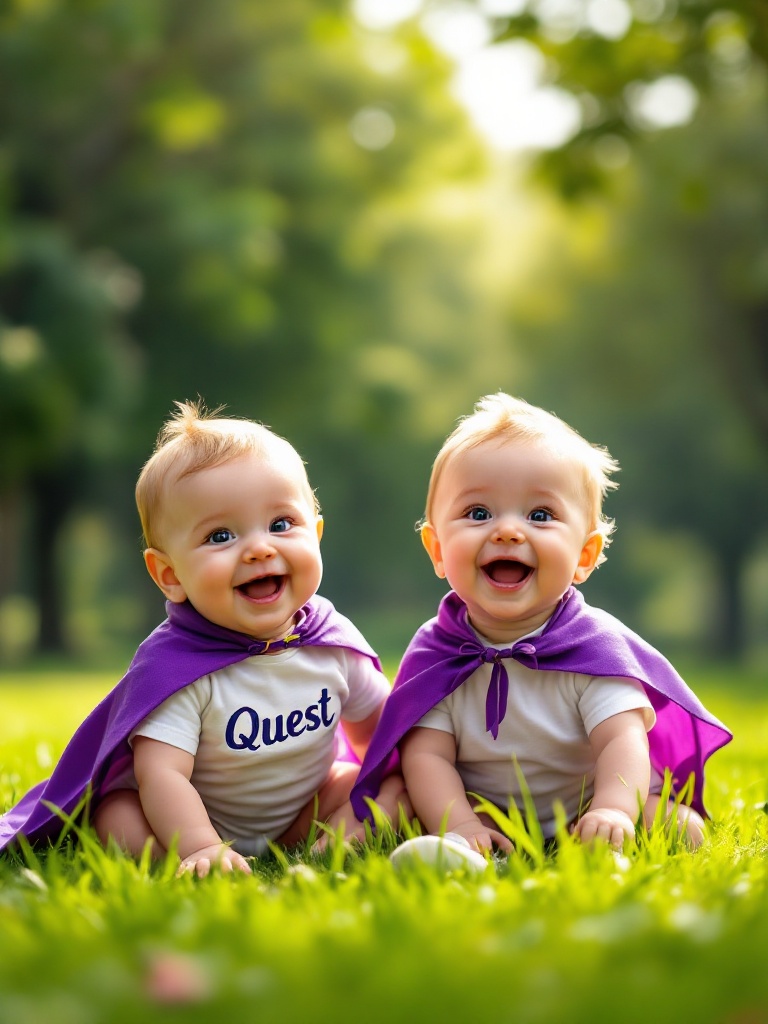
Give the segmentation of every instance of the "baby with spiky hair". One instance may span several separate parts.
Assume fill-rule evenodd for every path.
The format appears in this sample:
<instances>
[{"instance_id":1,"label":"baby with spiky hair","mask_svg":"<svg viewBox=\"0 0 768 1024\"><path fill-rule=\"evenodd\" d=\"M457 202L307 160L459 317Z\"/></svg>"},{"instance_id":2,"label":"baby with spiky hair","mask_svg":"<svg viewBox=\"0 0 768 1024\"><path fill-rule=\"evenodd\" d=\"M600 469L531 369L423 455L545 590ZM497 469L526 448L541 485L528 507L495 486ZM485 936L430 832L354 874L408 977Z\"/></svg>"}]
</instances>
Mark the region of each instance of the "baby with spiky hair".
<instances>
[{"instance_id":1,"label":"baby with spiky hair","mask_svg":"<svg viewBox=\"0 0 768 1024\"><path fill-rule=\"evenodd\" d=\"M365 814L365 796L374 796L391 748L399 745L405 782L415 813L429 833L444 830L476 852L512 846L488 814L477 812L477 795L503 811L528 788L545 838L555 836L558 804L574 832L584 841L602 839L617 847L633 836L639 818L653 821L667 769L679 794L693 775L690 806L670 804L664 814L676 814L691 844L703 840L703 763L731 735L700 703L664 657L607 613L589 607L577 589L603 560L614 524L602 514L603 500L618 466L605 449L591 444L556 416L502 393L482 399L446 440L433 465L421 537L437 575L451 585L436 618L421 627L407 650L351 797L358 814Z\"/></svg>"},{"instance_id":2,"label":"baby with spiky hair","mask_svg":"<svg viewBox=\"0 0 768 1024\"><path fill-rule=\"evenodd\" d=\"M316 593L323 573L320 549L323 521L301 457L288 442L257 422L208 414L195 404L179 403L177 413L162 427L155 451L140 474L135 493L145 538L144 558L149 574L165 596L168 618L141 646L126 676L76 733L51 779L37 787L0 821L0 846L22 833L31 839L51 834L57 823L46 802L70 815L90 787L93 825L104 844L111 840L138 856L148 843L159 857L175 844L184 869L204 876L215 863L223 871L251 871L246 857L265 853L270 840L290 847L308 838L315 819L350 837L365 832L348 803L350 790L390 689L374 653L353 625ZM392 775L382 787L382 810L395 814L403 780Z\"/></svg>"}]
</instances>

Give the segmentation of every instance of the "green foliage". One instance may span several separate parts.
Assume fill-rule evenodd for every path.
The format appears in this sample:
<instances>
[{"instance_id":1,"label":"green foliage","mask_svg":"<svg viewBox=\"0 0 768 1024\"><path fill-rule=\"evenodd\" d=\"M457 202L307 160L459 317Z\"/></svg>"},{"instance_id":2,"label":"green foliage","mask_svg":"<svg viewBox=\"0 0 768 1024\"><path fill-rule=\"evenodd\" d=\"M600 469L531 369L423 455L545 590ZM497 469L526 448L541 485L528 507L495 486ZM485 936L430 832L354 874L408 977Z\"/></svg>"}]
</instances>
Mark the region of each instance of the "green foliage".
<instances>
[{"instance_id":1,"label":"green foliage","mask_svg":"<svg viewBox=\"0 0 768 1024\"><path fill-rule=\"evenodd\" d=\"M370 1021L476 1019L481 1008L492 1007L495 1019L523 1024L614 1020L618 1009L628 1022L697 1020L705 1024L764 1021L768 1012L768 984L763 963L768 933L768 840L765 701L760 689L725 673L708 678L702 696L735 730L737 740L714 757L708 771L708 797L714 820L703 848L692 854L657 831L621 856L565 840L556 855L532 846L535 855L503 858L481 876L442 875L428 865L397 873L387 858L390 840L356 851L339 848L318 858L305 851L258 860L252 877L175 878L175 862L138 862L99 849L86 833L80 846L0 856L0 1017L27 1024L49 1017L63 1024L185 1021L231 1018L326 1021L364 1014ZM17 785L24 787L41 774L34 755L36 741L55 732L62 701L87 707L106 683L98 679L76 699L50 676L3 689L3 702L20 713L6 716L1 727L4 750L14 721L19 754ZM9 800L8 778L0 781L3 805Z\"/></svg>"},{"instance_id":2,"label":"green foliage","mask_svg":"<svg viewBox=\"0 0 768 1024\"><path fill-rule=\"evenodd\" d=\"M612 175L602 158L606 152L605 139L636 141L649 129L632 104L639 88L668 76L685 77L703 95L713 97L731 94L747 86L752 78L763 75L768 64L768 18L763 0L652 0L629 0L618 13L618 21L591 19L586 0L562 7L531 1L518 16L496 19L497 40L524 38L535 44L548 59L549 81L575 94L583 103L584 119L581 131L565 145L541 158L540 167L543 177L571 199L610 187Z\"/></svg>"},{"instance_id":3,"label":"green foliage","mask_svg":"<svg viewBox=\"0 0 768 1024\"><path fill-rule=\"evenodd\" d=\"M111 509L119 544L134 538L133 480L174 400L202 395L210 405L265 421L292 440L307 459L327 515L325 592L344 602L358 602L377 580L373 606L403 595L403 570L390 558L418 517L431 450L476 371L465 341L491 326L490 349L504 353L499 318L486 316L473 264L482 234L466 215L445 218L441 212L470 200L484 170L484 154L446 88L450 68L413 32L391 42L360 32L339 0L271 4L224 0L215 7L187 0L132 4L64 1L38 4L13 3L4 11L0 39L0 306L0 394L7 397L0 461L0 490L14 488L30 503L39 566L16 583L60 614L69 564L55 557L76 500ZM386 503L404 484L413 506L388 515ZM41 465L55 480L37 480Z\"/></svg>"},{"instance_id":4,"label":"green foliage","mask_svg":"<svg viewBox=\"0 0 768 1024\"><path fill-rule=\"evenodd\" d=\"M592 439L604 442L623 466L619 492L608 501L619 528L608 566L589 585L598 602L637 623L640 590L657 585L665 564L683 565L691 538L697 543L698 597L684 602L701 624L700 640L725 657L745 650L745 578L766 537L768 497L764 459L768 434L768 383L764 338L768 288L764 274L765 179L768 157L762 130L768 95L767 80L757 77L750 88L710 100L691 125L638 138L625 167L612 171L612 189L571 208L565 227L552 235L549 258L532 288L512 300L521 329L546 366L532 391L535 401L555 409ZM750 530L732 529L733 506L752 508ZM560 304L554 316L542 314L542 295L557 294ZM635 581L637 593L627 602L621 593L628 577Z\"/></svg>"},{"instance_id":5,"label":"green foliage","mask_svg":"<svg viewBox=\"0 0 768 1024\"><path fill-rule=\"evenodd\" d=\"M521 19L495 19L499 35L528 37L548 55L547 78L583 99L584 130L562 150L542 155L537 164L546 193L490 161L449 93L451 68L410 24L390 33L364 30L341 0L220 0L215 13L197 0L11 0L0 14L0 633L13 633L19 607L30 609L23 638L0 653L23 652L39 618L38 644L101 652L114 642L134 646L162 615L162 602L142 574L132 496L134 479L175 399L197 397L266 422L293 441L305 458L325 514L323 590L387 653L398 654L441 595L412 528L421 515L430 463L443 437L481 394L502 388L545 404L614 449L627 470L614 507L620 531L611 564L590 587L615 610L644 626L642 604L670 605L650 591L678 586L664 559L687 520L675 565L707 608L688 602L669 632L692 643L714 636L711 618L730 608L721 643L741 651L738 600L764 534L763 448L766 428L764 197L765 24L762 0L631 3L633 20L621 38L550 23L557 5L530 3ZM689 129L654 135L632 117L632 87L671 72L691 78L703 98ZM752 531L724 529L734 503L757 509ZM648 560L648 537L661 523L667 535ZM558 204L555 193L588 202Z\"/></svg>"}]
</instances>

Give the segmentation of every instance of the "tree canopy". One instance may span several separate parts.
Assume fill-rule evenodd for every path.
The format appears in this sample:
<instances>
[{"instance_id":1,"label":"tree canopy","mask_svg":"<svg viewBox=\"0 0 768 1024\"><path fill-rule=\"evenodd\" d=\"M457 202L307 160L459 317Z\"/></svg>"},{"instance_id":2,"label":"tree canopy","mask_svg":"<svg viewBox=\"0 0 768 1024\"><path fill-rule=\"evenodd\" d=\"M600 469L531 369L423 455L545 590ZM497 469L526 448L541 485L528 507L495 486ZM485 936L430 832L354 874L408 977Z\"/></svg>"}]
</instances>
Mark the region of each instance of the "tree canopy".
<instances>
[{"instance_id":1,"label":"tree canopy","mask_svg":"<svg viewBox=\"0 0 768 1024\"><path fill-rule=\"evenodd\" d=\"M3 642L3 599L24 592L40 613L39 645L56 651L79 644L87 631L132 644L161 616L160 598L142 572L132 483L174 401L197 397L267 423L294 443L305 458L326 517L324 591L395 654L440 595L416 536L431 459L445 435L481 394L503 389L553 408L593 440L608 444L628 470L614 508L628 541L593 585L636 621L654 586L650 571L677 540L721 597L690 632L724 653L743 649L744 576L765 537L764 441L768 434L768 263L765 250L766 24L761 4L606 0L518 6L516 15L493 18L497 39L526 38L546 54L549 79L580 97L583 126L568 143L525 164L491 155L448 90L452 68L413 21L388 32L365 29L341 0L290 0L279 5L223 0L214 7L191 0L37 0L13 0L0 16L0 375L3 431L0 442L0 647ZM639 89L671 76L690 81L699 105L691 122L663 132L642 120ZM732 529L733 503L757 510L752 530Z\"/></svg>"}]
</instances>

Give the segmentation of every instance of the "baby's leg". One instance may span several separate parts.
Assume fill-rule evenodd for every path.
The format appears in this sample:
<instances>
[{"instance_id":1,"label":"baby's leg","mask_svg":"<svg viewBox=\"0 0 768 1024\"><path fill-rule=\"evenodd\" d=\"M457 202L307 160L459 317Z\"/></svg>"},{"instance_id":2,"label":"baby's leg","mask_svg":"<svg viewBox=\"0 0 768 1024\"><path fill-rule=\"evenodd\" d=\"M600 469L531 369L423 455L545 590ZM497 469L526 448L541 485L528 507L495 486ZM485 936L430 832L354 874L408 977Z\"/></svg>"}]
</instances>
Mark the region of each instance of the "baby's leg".
<instances>
[{"instance_id":1,"label":"baby's leg","mask_svg":"<svg viewBox=\"0 0 768 1024\"><path fill-rule=\"evenodd\" d=\"M314 820L325 822L341 807L348 802L350 793L359 771L359 765L351 762L335 761L332 766L328 776L318 791L307 803L290 826L277 840L279 844L288 847L295 846L307 838Z\"/></svg>"},{"instance_id":2,"label":"baby's leg","mask_svg":"<svg viewBox=\"0 0 768 1024\"><path fill-rule=\"evenodd\" d=\"M110 838L122 849L131 856L138 857L142 854L147 842L151 840L151 851L153 858L158 859L164 856L166 852L156 839L143 812L138 794L135 790L119 789L111 792L99 803L92 817L92 823L102 844L106 846Z\"/></svg>"},{"instance_id":3,"label":"baby's leg","mask_svg":"<svg viewBox=\"0 0 768 1024\"><path fill-rule=\"evenodd\" d=\"M351 762L338 761L333 764L328 776L316 795L305 806L292 824L277 841L282 845L291 846L307 839L314 819L324 823L335 831L342 826L345 838L363 838L365 834L364 826L357 819L351 805L349 797L359 772L359 765ZM402 778L398 773L387 777L382 784L376 803L389 818L396 823L399 819L400 807L410 819L412 815L412 809L406 793ZM325 844L325 836L321 836L319 843L321 849Z\"/></svg>"},{"instance_id":4,"label":"baby's leg","mask_svg":"<svg viewBox=\"0 0 768 1024\"><path fill-rule=\"evenodd\" d=\"M676 816L678 830L690 847L695 849L703 842L705 826L704 820L696 811L689 807L681 804L676 807L673 801L668 801L666 806L665 821L669 821L672 815ZM644 811L644 817L647 828L651 827L656 815L660 800L660 795L650 794L645 804Z\"/></svg>"},{"instance_id":5,"label":"baby's leg","mask_svg":"<svg viewBox=\"0 0 768 1024\"><path fill-rule=\"evenodd\" d=\"M398 771L384 778L374 802L385 817L397 827L402 813L406 820L411 821L414 817L414 811L406 789L402 775ZM364 837L364 828L354 831L357 836ZM343 806L336 814L339 815L347 811Z\"/></svg>"}]
</instances>

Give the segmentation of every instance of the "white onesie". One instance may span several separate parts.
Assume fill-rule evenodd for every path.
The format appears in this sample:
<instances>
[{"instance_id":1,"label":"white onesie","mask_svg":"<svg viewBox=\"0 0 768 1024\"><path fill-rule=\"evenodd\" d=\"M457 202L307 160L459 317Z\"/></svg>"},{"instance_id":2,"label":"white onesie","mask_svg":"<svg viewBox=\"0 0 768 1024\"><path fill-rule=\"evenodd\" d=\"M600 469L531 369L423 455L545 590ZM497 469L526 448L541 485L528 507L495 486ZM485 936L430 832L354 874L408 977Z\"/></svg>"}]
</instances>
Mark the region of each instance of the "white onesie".
<instances>
[{"instance_id":1,"label":"white onesie","mask_svg":"<svg viewBox=\"0 0 768 1024\"><path fill-rule=\"evenodd\" d=\"M593 794L594 760L588 737L593 728L611 716L627 710L643 709L647 731L655 724L655 713L641 684L631 679L598 677L526 668L512 658L503 660L510 681L507 708L496 741L485 728L485 701L493 667L486 663L421 719L417 725L451 733L455 738L457 750L456 766L467 792L483 796L506 812L511 797L522 809L520 788L515 768L516 760L530 791L544 836L550 839L555 833L554 802L559 801L564 805L567 821L573 820ZM484 639L485 645L502 650L510 645L495 645Z\"/></svg>"},{"instance_id":2,"label":"white onesie","mask_svg":"<svg viewBox=\"0 0 768 1024\"><path fill-rule=\"evenodd\" d=\"M224 841L230 841L243 856L264 854L267 838L279 838L326 779L336 754L335 732L341 720L361 721L373 713L389 693L390 685L368 657L341 647L310 646L249 658L183 687L156 709L131 733L159 740L191 753L195 759L191 782L200 795L214 827Z\"/></svg>"}]
</instances>

